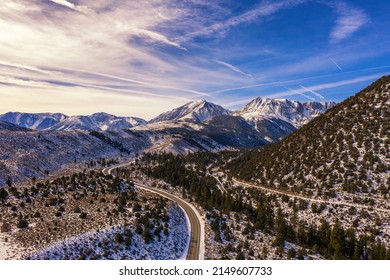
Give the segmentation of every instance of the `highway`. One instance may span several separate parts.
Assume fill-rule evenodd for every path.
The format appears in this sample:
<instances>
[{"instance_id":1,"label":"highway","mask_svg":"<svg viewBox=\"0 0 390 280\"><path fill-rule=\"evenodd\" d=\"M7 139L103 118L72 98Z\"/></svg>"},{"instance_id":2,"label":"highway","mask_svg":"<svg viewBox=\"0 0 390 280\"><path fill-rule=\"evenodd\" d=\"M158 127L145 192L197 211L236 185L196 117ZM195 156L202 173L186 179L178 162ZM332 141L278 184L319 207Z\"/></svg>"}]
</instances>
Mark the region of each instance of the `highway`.
<instances>
[{"instance_id":1,"label":"highway","mask_svg":"<svg viewBox=\"0 0 390 280\"><path fill-rule=\"evenodd\" d=\"M178 197L167 192L163 190L143 185L139 183L135 183L136 187L152 192L167 198L176 203L183 209L190 223L190 241L186 258L188 260L198 260L204 258L204 230L203 225L200 220L200 216L196 209L189 203ZM125 163L103 169L103 173L107 175L111 173L114 169L122 167L129 165L129 163Z\"/></svg>"}]
</instances>

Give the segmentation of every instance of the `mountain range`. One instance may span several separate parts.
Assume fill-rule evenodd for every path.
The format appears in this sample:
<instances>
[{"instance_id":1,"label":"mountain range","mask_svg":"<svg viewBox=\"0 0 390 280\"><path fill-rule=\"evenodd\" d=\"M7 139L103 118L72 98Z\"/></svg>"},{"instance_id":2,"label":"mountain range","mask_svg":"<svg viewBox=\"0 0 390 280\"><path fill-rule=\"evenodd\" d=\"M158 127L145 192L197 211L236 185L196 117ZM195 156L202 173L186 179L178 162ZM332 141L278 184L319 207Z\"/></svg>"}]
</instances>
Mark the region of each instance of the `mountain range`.
<instances>
[{"instance_id":1,"label":"mountain range","mask_svg":"<svg viewBox=\"0 0 390 280\"><path fill-rule=\"evenodd\" d=\"M28 113L10 112L0 115L0 120L22 127L37 130L52 130L59 131L80 130L115 131L143 126L142 130L154 130L161 131L161 128L174 127L178 127L177 123L185 124L194 128L194 124L205 125L210 125L209 121L218 116L219 127L225 120L227 125L235 118L241 118L258 133L258 136L262 138L261 142L269 143L278 141L323 112L335 105L335 102L307 102L303 103L286 99L271 99L256 98L240 110L234 111L226 109L221 106L204 100L194 101L167 112L161 114L148 122L140 118L132 117L120 117L105 113L96 113L91 115L69 116L59 113L36 113L38 114Z\"/></svg>"},{"instance_id":2,"label":"mountain range","mask_svg":"<svg viewBox=\"0 0 390 280\"><path fill-rule=\"evenodd\" d=\"M100 158L123 156L139 153L144 151L157 152L170 152L178 154L201 151L220 151L228 149L252 148L261 147L283 138L335 103L301 103L296 101L263 99L257 98L242 109L237 111L230 111L218 105L203 100L190 102L180 107L160 115L148 122L142 119L133 117L120 117L105 113L98 113L82 116L69 116L59 113L42 113L38 114L11 112L0 115L0 183L4 183L7 177L22 181L33 176L40 177L46 173L62 169L72 164L78 164Z\"/></svg>"},{"instance_id":3,"label":"mountain range","mask_svg":"<svg viewBox=\"0 0 390 280\"><path fill-rule=\"evenodd\" d=\"M0 115L0 120L6 122L30 129L43 130L98 130L98 131L126 129L147 123L146 121L140 118L126 117L120 117L105 113L96 113L91 115L81 116L69 116L59 113L31 113L9 112L4 114Z\"/></svg>"}]
</instances>

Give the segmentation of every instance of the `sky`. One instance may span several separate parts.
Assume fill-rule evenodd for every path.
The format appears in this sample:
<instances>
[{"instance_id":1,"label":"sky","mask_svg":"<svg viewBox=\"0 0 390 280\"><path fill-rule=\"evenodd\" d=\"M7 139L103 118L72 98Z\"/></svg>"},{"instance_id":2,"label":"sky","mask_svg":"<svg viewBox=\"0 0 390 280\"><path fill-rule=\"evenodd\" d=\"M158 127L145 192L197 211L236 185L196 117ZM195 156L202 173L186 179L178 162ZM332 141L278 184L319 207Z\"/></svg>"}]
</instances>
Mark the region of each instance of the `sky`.
<instances>
[{"instance_id":1,"label":"sky","mask_svg":"<svg viewBox=\"0 0 390 280\"><path fill-rule=\"evenodd\" d=\"M122 116L133 116L150 119L161 113L194 100L204 99L231 109L239 109L256 97L283 98L302 101L341 101L356 93L380 77L390 73L390 17L390 0L367 1L361 0L332 1L314 0L279 0L275 1L253 0L237 1L229 0L29 0L0 0L0 114L10 111L33 112L60 112L70 115L77 115L104 112Z\"/></svg>"}]
</instances>

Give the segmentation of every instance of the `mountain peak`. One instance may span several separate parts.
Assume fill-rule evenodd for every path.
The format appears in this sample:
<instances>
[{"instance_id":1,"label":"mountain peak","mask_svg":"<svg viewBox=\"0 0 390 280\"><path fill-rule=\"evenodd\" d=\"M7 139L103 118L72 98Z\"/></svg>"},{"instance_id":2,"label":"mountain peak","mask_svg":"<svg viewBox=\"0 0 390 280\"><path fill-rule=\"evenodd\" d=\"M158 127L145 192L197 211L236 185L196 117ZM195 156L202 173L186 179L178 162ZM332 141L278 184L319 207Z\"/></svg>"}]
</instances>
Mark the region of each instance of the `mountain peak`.
<instances>
[{"instance_id":1,"label":"mountain peak","mask_svg":"<svg viewBox=\"0 0 390 280\"><path fill-rule=\"evenodd\" d=\"M227 115L231 115L230 111L220 106L205 100L198 100L189 102L184 105L170 111L164 113L151 120L149 123L153 123L167 121L185 121L198 122L202 123L216 116Z\"/></svg>"},{"instance_id":2,"label":"mountain peak","mask_svg":"<svg viewBox=\"0 0 390 280\"><path fill-rule=\"evenodd\" d=\"M335 102L307 102L303 103L283 98L284 99L276 99L257 97L249 103L241 110L236 113L237 114L248 120L252 120L262 118L276 118L287 122L298 128L305 124L312 119L335 105Z\"/></svg>"}]
</instances>

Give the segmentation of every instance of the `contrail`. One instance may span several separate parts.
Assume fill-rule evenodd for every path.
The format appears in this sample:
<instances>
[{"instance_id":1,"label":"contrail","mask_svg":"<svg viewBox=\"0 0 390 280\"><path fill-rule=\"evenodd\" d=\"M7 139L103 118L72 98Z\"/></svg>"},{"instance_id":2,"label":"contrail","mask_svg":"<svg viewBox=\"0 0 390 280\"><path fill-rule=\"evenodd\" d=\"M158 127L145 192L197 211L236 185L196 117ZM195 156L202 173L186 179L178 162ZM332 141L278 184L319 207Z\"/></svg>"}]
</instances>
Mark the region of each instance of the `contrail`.
<instances>
[{"instance_id":1,"label":"contrail","mask_svg":"<svg viewBox=\"0 0 390 280\"><path fill-rule=\"evenodd\" d=\"M213 61L228 68L233 71L241 74L247 76L252 77L252 75L246 73L242 71L242 70L235 66L226 62L221 61L217 60L215 60Z\"/></svg>"},{"instance_id":2,"label":"contrail","mask_svg":"<svg viewBox=\"0 0 390 280\"><path fill-rule=\"evenodd\" d=\"M362 72L366 71L382 69L386 68L390 68L390 65L386 66L384 66L376 67L366 68L338 73L328 74L315 76L311 76L298 79L286 80L279 81L277 82L272 82L257 84L246 86L237 87L231 88L227 88L210 92L209 91L210 94L227 92L237 90L254 88L258 87L269 86L288 83L294 83L302 81L314 79L319 78L324 78L329 77L340 76L348 74Z\"/></svg>"},{"instance_id":3,"label":"contrail","mask_svg":"<svg viewBox=\"0 0 390 280\"><path fill-rule=\"evenodd\" d=\"M299 84L298 84L301 88L309 92L310 92L316 96L322 99L325 99L324 96L323 96L320 94L314 91Z\"/></svg>"},{"instance_id":4,"label":"contrail","mask_svg":"<svg viewBox=\"0 0 390 280\"><path fill-rule=\"evenodd\" d=\"M302 96L312 101L316 100L315 99L305 94L303 94L303 93L293 89L287 87L283 87L286 89L295 94L301 95Z\"/></svg>"},{"instance_id":5,"label":"contrail","mask_svg":"<svg viewBox=\"0 0 390 280\"><path fill-rule=\"evenodd\" d=\"M340 70L344 70L330 57L329 58Z\"/></svg>"}]
</instances>

